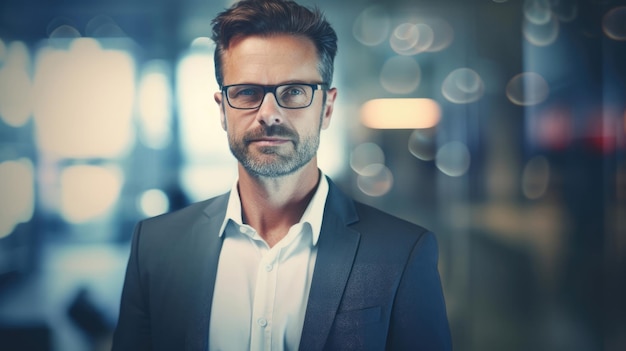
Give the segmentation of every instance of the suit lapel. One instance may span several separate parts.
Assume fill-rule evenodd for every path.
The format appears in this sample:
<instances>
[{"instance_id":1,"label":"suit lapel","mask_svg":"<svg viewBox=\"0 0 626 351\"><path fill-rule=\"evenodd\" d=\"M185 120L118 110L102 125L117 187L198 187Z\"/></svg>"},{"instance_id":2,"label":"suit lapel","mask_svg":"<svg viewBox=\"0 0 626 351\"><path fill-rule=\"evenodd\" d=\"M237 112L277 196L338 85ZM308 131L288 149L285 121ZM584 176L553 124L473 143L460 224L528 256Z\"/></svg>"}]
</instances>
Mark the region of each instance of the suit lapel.
<instances>
[{"instance_id":1,"label":"suit lapel","mask_svg":"<svg viewBox=\"0 0 626 351\"><path fill-rule=\"evenodd\" d=\"M203 211L204 215L195 223L192 229L192 244L190 248L190 257L196 262L191 262L189 269L196 271L191 276L192 290L196 293L194 301L189 302L195 307L192 311L186 341L186 350L208 350L208 343L209 327L212 303L218 263L223 241L218 234L225 216L229 193L213 200Z\"/></svg>"},{"instance_id":2,"label":"suit lapel","mask_svg":"<svg viewBox=\"0 0 626 351\"><path fill-rule=\"evenodd\" d=\"M329 189L320 236L318 243L318 252L306 312L299 350L318 350L322 349L328 337L346 285L358 247L360 237L359 233L346 226L358 220L354 206L353 201L342 194L339 190L329 179Z\"/></svg>"}]
</instances>

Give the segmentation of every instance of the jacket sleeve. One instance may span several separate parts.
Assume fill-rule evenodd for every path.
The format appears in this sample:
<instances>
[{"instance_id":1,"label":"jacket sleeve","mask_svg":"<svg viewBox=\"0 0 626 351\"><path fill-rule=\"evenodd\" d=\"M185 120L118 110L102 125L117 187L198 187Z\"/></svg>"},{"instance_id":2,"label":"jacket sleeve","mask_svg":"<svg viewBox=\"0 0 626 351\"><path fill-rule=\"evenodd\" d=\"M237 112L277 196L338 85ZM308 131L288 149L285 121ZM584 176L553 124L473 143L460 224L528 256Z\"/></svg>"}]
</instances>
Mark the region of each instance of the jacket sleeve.
<instances>
[{"instance_id":1,"label":"jacket sleeve","mask_svg":"<svg viewBox=\"0 0 626 351\"><path fill-rule=\"evenodd\" d=\"M131 250L126 272L121 299L118 323L114 333L112 351L133 350L152 350L151 333L150 312L148 306L148 295L146 275L142 274L139 262L140 248L141 223L139 223L134 230L131 246Z\"/></svg>"},{"instance_id":2,"label":"jacket sleeve","mask_svg":"<svg viewBox=\"0 0 626 351\"><path fill-rule=\"evenodd\" d=\"M387 346L388 350L410 350L447 351L452 349L451 337L440 278L437 267L438 255L438 249L436 239L432 233L428 232L421 236L413 248L400 282L392 311Z\"/></svg>"}]
</instances>

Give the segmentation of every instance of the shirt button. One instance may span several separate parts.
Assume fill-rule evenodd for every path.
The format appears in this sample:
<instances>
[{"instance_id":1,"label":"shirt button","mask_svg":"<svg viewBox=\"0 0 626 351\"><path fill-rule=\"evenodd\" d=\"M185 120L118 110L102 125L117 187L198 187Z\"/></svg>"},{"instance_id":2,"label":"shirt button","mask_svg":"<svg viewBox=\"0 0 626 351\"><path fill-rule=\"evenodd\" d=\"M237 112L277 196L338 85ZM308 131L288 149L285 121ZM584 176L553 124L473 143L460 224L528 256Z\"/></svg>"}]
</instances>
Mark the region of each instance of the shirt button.
<instances>
[{"instance_id":1,"label":"shirt button","mask_svg":"<svg viewBox=\"0 0 626 351\"><path fill-rule=\"evenodd\" d=\"M273 265L272 264L268 264L265 266L265 270L268 272L272 271L273 267Z\"/></svg>"},{"instance_id":2,"label":"shirt button","mask_svg":"<svg viewBox=\"0 0 626 351\"><path fill-rule=\"evenodd\" d=\"M267 320L264 318L259 318L257 322L259 326L263 327L267 326Z\"/></svg>"},{"instance_id":3,"label":"shirt button","mask_svg":"<svg viewBox=\"0 0 626 351\"><path fill-rule=\"evenodd\" d=\"M240 232L244 234L247 232L246 228L242 226L240 226L239 229Z\"/></svg>"}]
</instances>

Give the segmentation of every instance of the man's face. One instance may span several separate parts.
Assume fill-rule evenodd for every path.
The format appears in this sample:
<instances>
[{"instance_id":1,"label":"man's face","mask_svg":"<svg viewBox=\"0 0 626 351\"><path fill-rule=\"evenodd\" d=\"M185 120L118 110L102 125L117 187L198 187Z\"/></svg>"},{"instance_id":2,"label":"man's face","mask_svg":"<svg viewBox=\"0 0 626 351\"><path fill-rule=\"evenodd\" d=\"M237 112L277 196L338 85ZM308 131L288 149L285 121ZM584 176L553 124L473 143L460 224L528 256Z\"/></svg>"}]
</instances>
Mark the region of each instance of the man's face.
<instances>
[{"instance_id":1,"label":"man's face","mask_svg":"<svg viewBox=\"0 0 626 351\"><path fill-rule=\"evenodd\" d=\"M315 91L311 105L302 109L286 109L279 106L273 94L269 93L265 95L259 109L241 110L232 108L221 91L215 94L215 100L220 105L222 126L226 130L231 151L240 163L251 175L266 177L278 177L290 174L312 162L316 162L316 154L319 144L320 130L328 127L337 90L329 89L324 102L324 92L320 90ZM270 37L252 36L233 40L229 48L222 53L224 85L243 84L276 85L287 83L322 83L318 68L318 59L315 46L309 39L287 35L268 36Z\"/></svg>"}]
</instances>

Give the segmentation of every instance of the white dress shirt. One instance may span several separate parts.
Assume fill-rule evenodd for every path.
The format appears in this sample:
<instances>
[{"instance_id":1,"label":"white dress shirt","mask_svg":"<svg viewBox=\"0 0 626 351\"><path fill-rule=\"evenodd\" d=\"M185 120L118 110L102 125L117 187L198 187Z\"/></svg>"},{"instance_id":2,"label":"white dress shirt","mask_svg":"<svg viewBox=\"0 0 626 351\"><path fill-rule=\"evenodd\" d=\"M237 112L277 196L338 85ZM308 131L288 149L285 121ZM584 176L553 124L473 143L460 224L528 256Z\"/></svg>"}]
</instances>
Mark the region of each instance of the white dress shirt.
<instances>
[{"instance_id":1,"label":"white dress shirt","mask_svg":"<svg viewBox=\"0 0 626 351\"><path fill-rule=\"evenodd\" d=\"M298 350L317 252L317 242L319 237L328 189L328 183L324 175L320 172L320 182L299 223L294 224L283 239L270 248L254 229L242 221L241 204L236 181L232 188L229 199L225 218L219 233L210 234L224 236L223 246L220 254L210 319L209 346L210 351L222 350L226 351L247 350Z\"/></svg>"}]
</instances>

